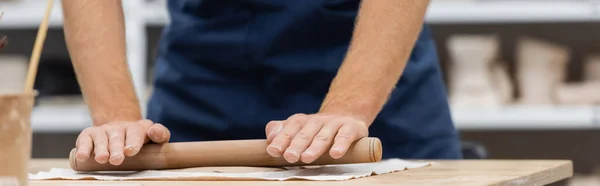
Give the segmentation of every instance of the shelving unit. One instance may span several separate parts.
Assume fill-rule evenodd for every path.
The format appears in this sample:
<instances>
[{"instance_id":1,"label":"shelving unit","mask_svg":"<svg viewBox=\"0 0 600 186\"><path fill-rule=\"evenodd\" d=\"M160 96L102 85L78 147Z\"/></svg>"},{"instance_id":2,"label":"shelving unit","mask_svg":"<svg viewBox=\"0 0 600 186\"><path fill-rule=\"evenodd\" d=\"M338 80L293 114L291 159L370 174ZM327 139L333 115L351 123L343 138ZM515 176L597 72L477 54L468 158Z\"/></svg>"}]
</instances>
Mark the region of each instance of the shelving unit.
<instances>
[{"instance_id":1,"label":"shelving unit","mask_svg":"<svg viewBox=\"0 0 600 186\"><path fill-rule=\"evenodd\" d=\"M431 24L490 23L539 22L600 21L600 3L591 0L550 2L538 1L512 1L454 2L437 0L431 3L426 16L426 21ZM569 107L565 106L549 107L545 106L533 107L513 106L495 110L482 110L478 109L468 110L453 110L453 118L458 128L464 130L485 129L483 130L538 129L591 129L600 128L594 122L600 115L595 112L596 106ZM127 49L128 61L133 75L135 87L140 96L145 94L146 86L146 26L160 26L168 23L168 15L164 4L149 4L142 0L123 0L126 18L127 30ZM85 105L68 107L39 107L34 110L32 118L33 131L53 132L58 131L79 131L91 124ZM42 19L46 1L38 0L22 0L13 2L0 2L0 10L5 11L4 16L0 23L0 29L36 29ZM60 5L60 1L56 1L50 21L50 28L62 28L62 11ZM142 105L147 104L142 101Z\"/></svg>"},{"instance_id":2,"label":"shelving unit","mask_svg":"<svg viewBox=\"0 0 600 186\"><path fill-rule=\"evenodd\" d=\"M573 129L591 129L600 128L595 123L595 119L596 115L594 106L509 106L497 109L453 109L453 119L459 129L464 130L550 130Z\"/></svg>"}]
</instances>

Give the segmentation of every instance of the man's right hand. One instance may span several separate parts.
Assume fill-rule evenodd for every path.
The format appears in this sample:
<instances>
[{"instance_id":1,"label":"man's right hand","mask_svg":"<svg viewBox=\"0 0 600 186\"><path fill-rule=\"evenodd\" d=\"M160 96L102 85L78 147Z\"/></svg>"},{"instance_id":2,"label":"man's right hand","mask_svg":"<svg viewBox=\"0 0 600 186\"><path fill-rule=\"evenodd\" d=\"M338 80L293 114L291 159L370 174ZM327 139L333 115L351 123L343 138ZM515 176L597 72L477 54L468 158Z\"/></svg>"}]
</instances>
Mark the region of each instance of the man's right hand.
<instances>
[{"instance_id":1,"label":"man's right hand","mask_svg":"<svg viewBox=\"0 0 600 186\"><path fill-rule=\"evenodd\" d=\"M87 160L93 153L95 156L95 161L102 164L109 163L113 165L120 165L126 157L124 156L130 157L136 155L144 144L151 141L155 143L165 143L169 141L170 137L170 133L168 129L161 124L155 124L149 120L143 120L135 122L115 122L109 123L99 126L90 127L83 130L77 138L76 147L76 156L77 160L82 161Z\"/></svg>"}]
</instances>

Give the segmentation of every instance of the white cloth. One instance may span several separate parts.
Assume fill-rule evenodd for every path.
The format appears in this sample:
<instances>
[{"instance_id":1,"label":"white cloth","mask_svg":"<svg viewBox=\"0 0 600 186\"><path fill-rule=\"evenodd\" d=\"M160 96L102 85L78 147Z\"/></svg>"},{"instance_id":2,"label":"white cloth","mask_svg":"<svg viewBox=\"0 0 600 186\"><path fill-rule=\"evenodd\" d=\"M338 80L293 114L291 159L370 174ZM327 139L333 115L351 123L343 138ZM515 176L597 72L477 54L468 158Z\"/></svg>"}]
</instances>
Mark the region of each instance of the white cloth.
<instances>
[{"instance_id":1,"label":"white cloth","mask_svg":"<svg viewBox=\"0 0 600 186\"><path fill-rule=\"evenodd\" d=\"M429 162L415 162L398 159L389 159L373 163L333 165L299 168L281 171L263 172L233 173L197 172L159 171L155 170L137 171L85 172L79 172L69 169L52 168L49 172L39 172L36 174L29 174L30 180L49 180L54 179L79 180L83 179L90 180L108 180L112 181L129 180L280 180L278 181L292 180L340 181L389 173L411 169L422 168L433 164Z\"/></svg>"}]
</instances>

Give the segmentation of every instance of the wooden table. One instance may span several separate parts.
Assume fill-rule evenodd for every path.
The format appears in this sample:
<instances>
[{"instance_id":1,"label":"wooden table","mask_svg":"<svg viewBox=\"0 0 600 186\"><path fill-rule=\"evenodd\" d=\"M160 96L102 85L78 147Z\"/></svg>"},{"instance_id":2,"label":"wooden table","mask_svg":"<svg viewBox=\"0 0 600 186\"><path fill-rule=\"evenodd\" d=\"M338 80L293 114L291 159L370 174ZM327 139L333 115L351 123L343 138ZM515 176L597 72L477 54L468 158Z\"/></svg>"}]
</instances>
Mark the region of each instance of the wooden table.
<instances>
[{"instance_id":1,"label":"wooden table","mask_svg":"<svg viewBox=\"0 0 600 186\"><path fill-rule=\"evenodd\" d=\"M116 182L96 181L90 180L86 181L64 180L31 181L30 186L64 186L88 184L95 185L100 184L104 186L114 185L115 186L167 186L216 185L225 186L245 184L252 186L275 185L298 186L307 184L307 183L326 186L360 186L364 185L368 186L389 185L440 185L447 186L514 185L543 185L559 181L573 176L573 166L571 161L565 160L460 160L456 161L452 160L446 160L444 161L432 161L437 163L429 167L416 169L346 181L326 181L322 182L306 181L189 181L182 181L178 182L168 181L134 181ZM52 167L65 168L69 168L68 161L63 159L36 159L31 162L30 173L36 173L39 171L47 171Z\"/></svg>"}]
</instances>

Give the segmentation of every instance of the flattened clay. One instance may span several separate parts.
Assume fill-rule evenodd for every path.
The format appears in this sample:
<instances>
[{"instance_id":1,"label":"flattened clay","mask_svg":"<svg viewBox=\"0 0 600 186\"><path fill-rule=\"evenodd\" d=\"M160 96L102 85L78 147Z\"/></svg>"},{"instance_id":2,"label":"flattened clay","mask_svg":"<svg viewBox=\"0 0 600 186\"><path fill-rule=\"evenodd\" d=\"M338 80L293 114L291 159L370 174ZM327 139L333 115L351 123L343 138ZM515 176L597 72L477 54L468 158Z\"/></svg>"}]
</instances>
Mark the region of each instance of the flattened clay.
<instances>
[{"instance_id":1,"label":"flattened clay","mask_svg":"<svg viewBox=\"0 0 600 186\"><path fill-rule=\"evenodd\" d=\"M379 162L350 164L343 164L303 167L291 167L287 170L280 170L264 168L254 168L234 167L227 169L214 167L218 169L211 168L201 169L181 169L177 171L163 170L123 171L78 172L71 169L52 168L47 172L41 172L30 174L30 179L35 180L99 180L113 181L134 180L186 181L191 180L204 181L227 180L227 181L240 180L269 180L276 181L299 180L330 181L339 181L362 178L379 175L431 166L435 166L433 162L412 161L408 161L400 159L387 159ZM219 169L224 171L214 171Z\"/></svg>"},{"instance_id":2,"label":"flattened clay","mask_svg":"<svg viewBox=\"0 0 600 186\"><path fill-rule=\"evenodd\" d=\"M0 160L2 160L0 164L0 183L4 183L18 181L20 185L27 185L28 175L28 162L31 156L31 137L32 133L30 125L30 117L35 96L22 94L8 95L4 95L0 95Z\"/></svg>"},{"instance_id":3,"label":"flattened clay","mask_svg":"<svg viewBox=\"0 0 600 186\"><path fill-rule=\"evenodd\" d=\"M504 104L510 97L510 83L504 67L495 62L499 50L497 38L493 35L456 35L449 38L447 47L452 61L450 69L450 79L449 86L450 102L453 108L460 108L464 107L468 108L479 107L498 107Z\"/></svg>"},{"instance_id":4,"label":"flattened clay","mask_svg":"<svg viewBox=\"0 0 600 186\"><path fill-rule=\"evenodd\" d=\"M521 95L520 104L537 104L548 105L556 103L556 89L565 79L566 64L569 56L569 51L564 47L554 44L536 39L524 37L518 41L517 62L517 73L516 75Z\"/></svg>"}]
</instances>

